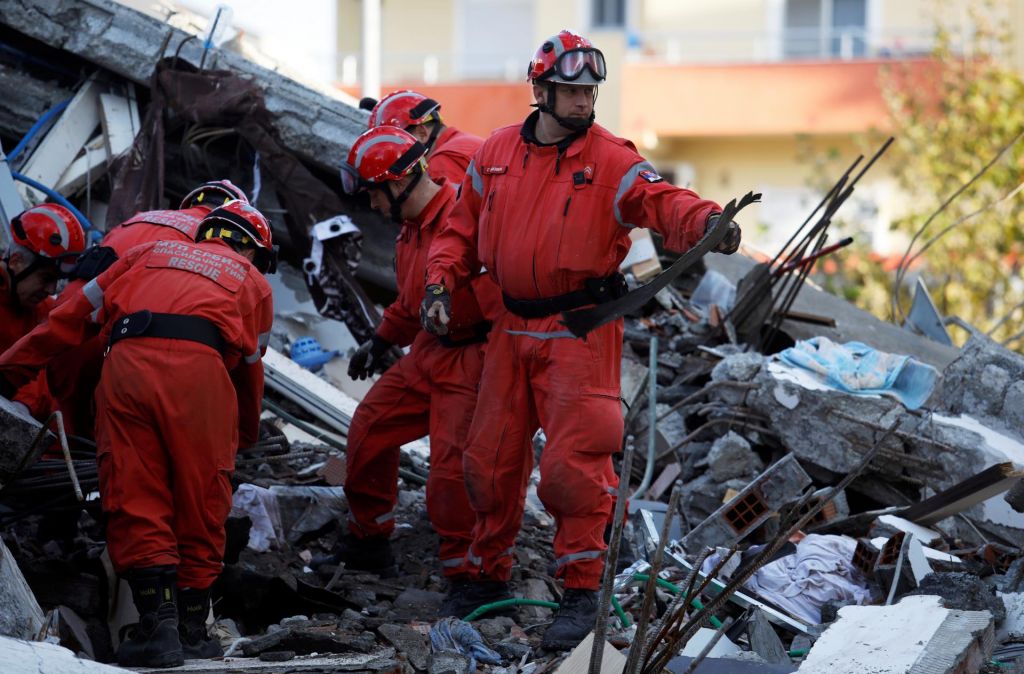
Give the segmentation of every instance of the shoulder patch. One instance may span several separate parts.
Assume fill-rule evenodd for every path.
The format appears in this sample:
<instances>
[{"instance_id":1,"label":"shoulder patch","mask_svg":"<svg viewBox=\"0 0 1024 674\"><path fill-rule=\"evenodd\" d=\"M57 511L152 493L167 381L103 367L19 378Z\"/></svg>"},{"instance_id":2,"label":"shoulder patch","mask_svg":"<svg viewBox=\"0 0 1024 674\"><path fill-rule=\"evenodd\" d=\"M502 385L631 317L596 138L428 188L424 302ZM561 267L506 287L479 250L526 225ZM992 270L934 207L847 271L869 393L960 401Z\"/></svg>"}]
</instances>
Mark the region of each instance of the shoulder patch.
<instances>
[{"instance_id":1,"label":"shoulder patch","mask_svg":"<svg viewBox=\"0 0 1024 674\"><path fill-rule=\"evenodd\" d=\"M639 172L638 177L639 177L650 183L654 183L661 182L664 180L659 174L652 170L646 170L646 169Z\"/></svg>"}]
</instances>

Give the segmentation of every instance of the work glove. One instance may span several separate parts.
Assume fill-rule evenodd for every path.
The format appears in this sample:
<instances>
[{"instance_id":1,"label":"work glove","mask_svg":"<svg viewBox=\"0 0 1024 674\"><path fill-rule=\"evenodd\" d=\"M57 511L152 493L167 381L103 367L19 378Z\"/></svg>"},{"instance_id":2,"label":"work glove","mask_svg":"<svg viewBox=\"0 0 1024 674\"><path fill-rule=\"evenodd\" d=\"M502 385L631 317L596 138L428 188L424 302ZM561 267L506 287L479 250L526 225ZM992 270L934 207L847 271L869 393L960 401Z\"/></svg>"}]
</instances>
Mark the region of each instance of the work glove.
<instances>
[{"instance_id":1,"label":"work glove","mask_svg":"<svg viewBox=\"0 0 1024 674\"><path fill-rule=\"evenodd\" d=\"M17 391L17 387L12 384L1 372L0 375L0 396L11 400Z\"/></svg>"},{"instance_id":2,"label":"work glove","mask_svg":"<svg viewBox=\"0 0 1024 674\"><path fill-rule=\"evenodd\" d=\"M442 285L436 284L429 284L425 290L425 295L421 307L420 317L424 330L431 334L438 335L444 335L448 333L448 325L451 315L451 298L449 290Z\"/></svg>"},{"instance_id":3,"label":"work glove","mask_svg":"<svg viewBox=\"0 0 1024 674\"><path fill-rule=\"evenodd\" d=\"M376 372L383 372L392 364L392 360L386 357L393 344L374 334L371 339L363 343L351 358L347 372L350 378L364 380Z\"/></svg>"},{"instance_id":4,"label":"work glove","mask_svg":"<svg viewBox=\"0 0 1024 674\"><path fill-rule=\"evenodd\" d=\"M739 224L734 221L729 221L727 234L714 250L723 254L730 255L736 252L741 244L742 234ZM713 213L707 219L705 229L705 234L713 229L716 225L721 214L719 213Z\"/></svg>"},{"instance_id":5,"label":"work glove","mask_svg":"<svg viewBox=\"0 0 1024 674\"><path fill-rule=\"evenodd\" d=\"M71 279L80 279L88 281L94 279L117 261L118 257L114 249L106 246L95 246L88 249L78 257L77 263L68 276Z\"/></svg>"}]
</instances>

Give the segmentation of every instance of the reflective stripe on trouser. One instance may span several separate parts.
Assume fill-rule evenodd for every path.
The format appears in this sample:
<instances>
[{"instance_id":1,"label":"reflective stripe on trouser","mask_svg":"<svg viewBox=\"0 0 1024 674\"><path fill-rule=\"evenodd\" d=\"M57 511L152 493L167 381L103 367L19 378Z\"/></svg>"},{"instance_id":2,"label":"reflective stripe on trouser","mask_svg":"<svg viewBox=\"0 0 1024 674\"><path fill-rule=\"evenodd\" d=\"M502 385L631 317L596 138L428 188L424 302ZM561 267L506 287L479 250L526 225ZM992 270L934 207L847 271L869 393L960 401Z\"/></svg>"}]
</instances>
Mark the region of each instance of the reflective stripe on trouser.
<instances>
[{"instance_id":1,"label":"reflective stripe on trouser","mask_svg":"<svg viewBox=\"0 0 1024 674\"><path fill-rule=\"evenodd\" d=\"M467 488L477 517L472 551L482 559L477 570L482 579L509 580L513 558L502 553L513 545L520 526L527 482L532 466L532 436L539 423L548 438L541 457L539 497L558 525L553 545L556 558L607 548L602 537L611 516L613 499L607 488L615 485L610 456L621 448L622 416L618 397L622 322L611 323L591 333L585 341L573 339L540 340L529 336L508 334L507 329L529 332L550 332L559 329L558 317L527 319L506 315L492 331L469 444L464 461ZM600 555L566 562L558 571L567 588L595 589L599 587L603 562Z\"/></svg>"},{"instance_id":2,"label":"reflective stripe on trouser","mask_svg":"<svg viewBox=\"0 0 1024 674\"><path fill-rule=\"evenodd\" d=\"M167 565L177 565L179 585L200 589L208 588L221 572L225 539L224 526L233 501L230 481L238 440L238 417L236 394L220 355L194 341L155 339L121 341L106 358L96 395L97 413L96 437L102 507L108 513L107 548L116 571Z\"/></svg>"},{"instance_id":3,"label":"reflective stripe on trouser","mask_svg":"<svg viewBox=\"0 0 1024 674\"><path fill-rule=\"evenodd\" d=\"M482 345L477 344L459 348L445 348L432 336L422 332L414 343L412 351L380 377L357 408L349 430L345 489L350 509L350 532L358 537L387 536L394 530L393 512L396 505L400 445L430 434L430 469L426 494L428 516L440 539L440 560L464 559L471 537L473 519L462 477L462 454L476 401L476 389L482 366ZM446 576L457 576L463 574L461 563L456 565L441 564Z\"/></svg>"}]
</instances>

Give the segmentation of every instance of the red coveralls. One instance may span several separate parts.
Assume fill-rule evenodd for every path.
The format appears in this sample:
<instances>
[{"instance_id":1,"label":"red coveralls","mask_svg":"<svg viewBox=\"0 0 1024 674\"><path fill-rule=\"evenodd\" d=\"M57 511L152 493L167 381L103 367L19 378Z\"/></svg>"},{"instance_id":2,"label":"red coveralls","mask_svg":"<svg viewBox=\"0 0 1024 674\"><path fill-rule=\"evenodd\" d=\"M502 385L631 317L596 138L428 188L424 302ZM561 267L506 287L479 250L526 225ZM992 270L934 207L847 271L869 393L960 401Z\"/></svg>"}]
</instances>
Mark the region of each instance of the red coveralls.
<instances>
[{"instance_id":1,"label":"red coveralls","mask_svg":"<svg viewBox=\"0 0 1024 674\"><path fill-rule=\"evenodd\" d=\"M257 440L263 385L262 357L273 319L271 289L261 273L220 239L199 243L162 241L137 247L51 312L48 323L34 330L0 358L0 372L15 384L28 379L54 355L75 347L90 336L89 321L103 325L99 336L106 343L115 320L140 310L201 317L215 324L226 345L223 356L208 345L189 340L148 337L126 339L113 345L106 357L96 395L98 412L96 428L101 496L104 510L109 513L107 546L116 571L177 564L179 585L199 589L207 588L221 572L225 536L224 525L231 506L230 476L237 448Z\"/></svg>"},{"instance_id":2,"label":"red coveralls","mask_svg":"<svg viewBox=\"0 0 1024 674\"><path fill-rule=\"evenodd\" d=\"M526 320L509 312L493 328L464 466L467 488L477 519L467 565L482 579L508 580L522 506L520 495L533 459L521 454L539 423L548 438L541 458L539 496L558 524L553 546L565 588L596 589L600 583L605 545L602 534L610 515L612 501L608 465L611 454L619 450L623 431L619 380L623 324L621 320L603 326L582 340L574 339L559 322L560 315ZM596 125L562 149L538 145L532 136L538 113L532 114L523 126L498 129L484 144L467 173L460 198L444 230L434 240L427 269L427 281L456 289L481 262L489 269L504 294L520 300L547 298L582 289L585 280L615 274L629 247L628 231L635 226L647 226L663 234L668 248L684 252L702 236L707 216L721 208L690 191L665 183L629 142Z\"/></svg>"},{"instance_id":3,"label":"red coveralls","mask_svg":"<svg viewBox=\"0 0 1024 674\"><path fill-rule=\"evenodd\" d=\"M474 516L463 485L462 456L476 401L485 344L480 340L461 346L445 346L439 338L421 330L419 311L429 246L455 204L455 189L442 180L441 188L415 220L405 222L396 243L396 269L400 296L385 311L377 333L384 340L403 347L412 343L411 351L378 379L355 411L349 430L345 489L350 509L350 532L357 537L387 537L394 529L393 513L397 498L397 480L401 444L430 435L430 470L426 493L427 514L440 539L439 557L445 576L459 575L471 538ZM489 275L477 276L453 295L453 321L448 338L458 343L474 337L473 327L485 319L480 305L501 303L497 289Z\"/></svg>"},{"instance_id":4,"label":"red coveralls","mask_svg":"<svg viewBox=\"0 0 1024 674\"><path fill-rule=\"evenodd\" d=\"M34 307L24 308L18 305L12 293L7 269L0 266L0 353L4 352L19 339L45 320L54 303L52 299L46 299ZM33 416L39 419L45 419L55 405L47 387L46 377L39 375L33 381L26 384L19 389L12 399L25 405Z\"/></svg>"},{"instance_id":5,"label":"red coveralls","mask_svg":"<svg viewBox=\"0 0 1024 674\"><path fill-rule=\"evenodd\" d=\"M57 406L63 413L67 432L92 438L95 414L93 399L99 380L105 343L94 337L83 343L80 347L52 360L46 367L46 379ZM205 205L188 209L141 212L108 232L103 240L102 245L112 248L119 257L123 257L131 248L144 243L166 240L193 242L201 219L212 210ZM58 299L59 304L72 295L83 285L84 281L72 281Z\"/></svg>"},{"instance_id":6,"label":"red coveralls","mask_svg":"<svg viewBox=\"0 0 1024 674\"><path fill-rule=\"evenodd\" d=\"M452 127L446 127L435 140L432 150L428 156L428 174L437 182L444 178L453 186L461 185L467 169L475 153L483 143L482 139L476 136L456 129Z\"/></svg>"}]
</instances>

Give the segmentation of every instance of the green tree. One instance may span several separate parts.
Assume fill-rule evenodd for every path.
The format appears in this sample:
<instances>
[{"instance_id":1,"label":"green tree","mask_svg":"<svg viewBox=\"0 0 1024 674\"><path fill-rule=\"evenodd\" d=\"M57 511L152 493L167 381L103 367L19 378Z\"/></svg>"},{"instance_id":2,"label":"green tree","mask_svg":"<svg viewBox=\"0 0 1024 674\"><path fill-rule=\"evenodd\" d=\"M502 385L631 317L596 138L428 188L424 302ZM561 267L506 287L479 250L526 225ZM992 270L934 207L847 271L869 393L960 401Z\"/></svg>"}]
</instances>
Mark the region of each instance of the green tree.
<instances>
[{"instance_id":1,"label":"green tree","mask_svg":"<svg viewBox=\"0 0 1024 674\"><path fill-rule=\"evenodd\" d=\"M940 309L946 316L958 316L1012 348L1024 349L1024 209L1020 209L1024 152L1024 77L1012 64L1011 0L968 0L966 13L953 10L965 3L937 0L934 4L935 41L929 62L897 62L884 70L881 85L891 118L890 132L896 140L885 163L893 169L906 201L906 214L891 227L916 239L909 259L913 262L901 279L884 261L863 248L850 250L854 261L820 279L823 284L879 316L901 321L909 307L914 278L920 273ZM885 134L875 133L861 140L867 155ZM941 205L970 182L969 186L935 216ZM967 334L951 330L955 341L965 341Z\"/></svg>"}]
</instances>

